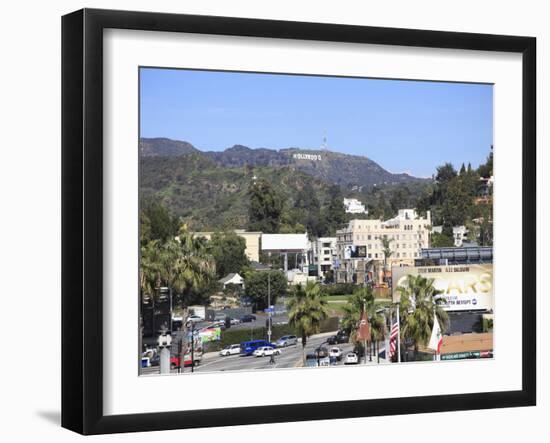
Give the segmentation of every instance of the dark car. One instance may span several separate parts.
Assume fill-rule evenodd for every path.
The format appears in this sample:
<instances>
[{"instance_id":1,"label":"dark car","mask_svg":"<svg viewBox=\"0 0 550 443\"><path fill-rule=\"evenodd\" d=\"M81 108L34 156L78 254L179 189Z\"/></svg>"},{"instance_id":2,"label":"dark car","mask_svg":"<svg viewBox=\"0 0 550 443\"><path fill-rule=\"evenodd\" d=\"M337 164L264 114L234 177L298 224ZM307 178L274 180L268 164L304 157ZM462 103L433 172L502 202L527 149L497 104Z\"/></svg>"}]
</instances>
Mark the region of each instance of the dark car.
<instances>
[{"instance_id":1,"label":"dark car","mask_svg":"<svg viewBox=\"0 0 550 443\"><path fill-rule=\"evenodd\" d=\"M320 346L316 348L313 353L317 358L324 358L329 356L329 351L326 347L322 346Z\"/></svg>"},{"instance_id":2,"label":"dark car","mask_svg":"<svg viewBox=\"0 0 550 443\"><path fill-rule=\"evenodd\" d=\"M343 331L339 331L337 334L328 338L327 343L331 345L340 344L349 342L349 335Z\"/></svg>"},{"instance_id":3,"label":"dark car","mask_svg":"<svg viewBox=\"0 0 550 443\"><path fill-rule=\"evenodd\" d=\"M256 316L251 314L245 314L240 318L241 322L245 323L247 322L251 322L256 320Z\"/></svg>"}]
</instances>

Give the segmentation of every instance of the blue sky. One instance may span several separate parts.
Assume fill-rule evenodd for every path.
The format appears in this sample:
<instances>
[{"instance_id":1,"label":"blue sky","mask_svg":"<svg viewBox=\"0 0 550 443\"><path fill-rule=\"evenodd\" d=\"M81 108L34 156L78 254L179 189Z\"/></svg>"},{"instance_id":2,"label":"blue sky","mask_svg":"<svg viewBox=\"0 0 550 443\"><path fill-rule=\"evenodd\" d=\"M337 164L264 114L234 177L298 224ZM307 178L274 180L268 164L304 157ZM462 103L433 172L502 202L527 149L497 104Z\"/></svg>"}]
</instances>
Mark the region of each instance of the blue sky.
<instances>
[{"instance_id":1,"label":"blue sky","mask_svg":"<svg viewBox=\"0 0 550 443\"><path fill-rule=\"evenodd\" d=\"M485 161L493 141L493 89L491 85L370 79L198 71L149 68L141 68L140 95L140 137L163 137L187 141L202 150L221 150L239 143L250 147L319 149L326 131L328 149L351 154L367 156L391 172L407 172L416 176L431 176L437 166L449 161L457 167L470 161L474 167Z\"/></svg>"}]
</instances>

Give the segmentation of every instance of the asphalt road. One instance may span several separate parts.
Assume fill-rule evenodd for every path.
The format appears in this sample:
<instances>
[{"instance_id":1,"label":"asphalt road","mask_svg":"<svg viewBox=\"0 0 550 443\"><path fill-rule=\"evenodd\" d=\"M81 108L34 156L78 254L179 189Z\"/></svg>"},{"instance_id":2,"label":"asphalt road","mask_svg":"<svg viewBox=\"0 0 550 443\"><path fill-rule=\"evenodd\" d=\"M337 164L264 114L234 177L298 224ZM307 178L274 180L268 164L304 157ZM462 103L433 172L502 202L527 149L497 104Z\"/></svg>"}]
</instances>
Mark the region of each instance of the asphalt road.
<instances>
[{"instance_id":1,"label":"asphalt road","mask_svg":"<svg viewBox=\"0 0 550 443\"><path fill-rule=\"evenodd\" d=\"M228 371L289 368L302 366L303 353L301 343L297 345L281 348L281 355L275 356L275 364L270 364L270 357L265 357L243 356L235 355L223 357L216 353L203 354L202 362L194 368L195 372L207 372ZM328 350L332 347L326 343L327 338L335 332L312 336L308 341L306 347L306 354L311 353L320 345L326 346ZM159 367L152 367L142 369L143 375L148 375L159 374ZM340 344L335 346L341 348L344 354L351 351L353 347L351 344ZM191 373L191 368L185 368L183 373ZM338 365L343 365L343 358L342 361L335 363ZM173 370L172 373L177 373L177 370Z\"/></svg>"}]
</instances>

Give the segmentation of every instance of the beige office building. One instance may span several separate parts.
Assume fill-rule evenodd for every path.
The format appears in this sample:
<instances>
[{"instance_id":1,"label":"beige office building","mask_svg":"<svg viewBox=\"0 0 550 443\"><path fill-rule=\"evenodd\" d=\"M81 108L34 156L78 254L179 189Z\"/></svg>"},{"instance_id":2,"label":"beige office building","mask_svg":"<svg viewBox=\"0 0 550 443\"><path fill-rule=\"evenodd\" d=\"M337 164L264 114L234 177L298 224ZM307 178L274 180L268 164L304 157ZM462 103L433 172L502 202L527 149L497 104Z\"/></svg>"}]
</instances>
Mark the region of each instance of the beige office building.
<instances>
[{"instance_id":1,"label":"beige office building","mask_svg":"<svg viewBox=\"0 0 550 443\"><path fill-rule=\"evenodd\" d=\"M429 247L429 236L431 225L431 218L429 210L425 218L419 217L414 209L403 209L398 211L397 216L386 221L378 220L365 220L355 219L350 221L347 227L336 232L336 246L338 261L337 281L342 282L350 282L363 283L368 269L375 269L375 273L381 273L384 260L384 248L382 242L382 237L387 237L390 241L391 254L387 261L387 269L391 269L391 266L408 265L414 265L414 260L421 257L421 249ZM345 249L350 246L366 246L366 256L350 258L346 255ZM371 277L380 280L379 274Z\"/></svg>"}]
</instances>

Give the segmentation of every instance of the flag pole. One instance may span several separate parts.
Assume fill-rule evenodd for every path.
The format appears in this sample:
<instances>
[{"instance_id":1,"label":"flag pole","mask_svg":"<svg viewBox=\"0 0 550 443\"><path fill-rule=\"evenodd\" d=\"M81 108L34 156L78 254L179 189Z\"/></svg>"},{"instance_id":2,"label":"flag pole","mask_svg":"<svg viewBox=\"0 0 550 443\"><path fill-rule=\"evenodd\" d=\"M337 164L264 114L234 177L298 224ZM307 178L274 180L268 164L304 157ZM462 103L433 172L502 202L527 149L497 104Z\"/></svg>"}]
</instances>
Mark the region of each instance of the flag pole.
<instances>
[{"instance_id":1,"label":"flag pole","mask_svg":"<svg viewBox=\"0 0 550 443\"><path fill-rule=\"evenodd\" d=\"M397 362L400 363L401 361L401 355L400 336L400 314L399 303L397 303L397 305L396 318L398 326L397 341Z\"/></svg>"},{"instance_id":2,"label":"flag pole","mask_svg":"<svg viewBox=\"0 0 550 443\"><path fill-rule=\"evenodd\" d=\"M367 362L367 338L365 334L364 341L364 363L366 366ZM363 316L366 316L366 300L364 300L363 303Z\"/></svg>"}]
</instances>

